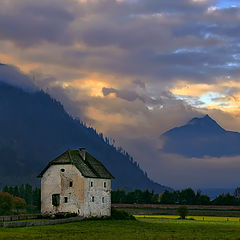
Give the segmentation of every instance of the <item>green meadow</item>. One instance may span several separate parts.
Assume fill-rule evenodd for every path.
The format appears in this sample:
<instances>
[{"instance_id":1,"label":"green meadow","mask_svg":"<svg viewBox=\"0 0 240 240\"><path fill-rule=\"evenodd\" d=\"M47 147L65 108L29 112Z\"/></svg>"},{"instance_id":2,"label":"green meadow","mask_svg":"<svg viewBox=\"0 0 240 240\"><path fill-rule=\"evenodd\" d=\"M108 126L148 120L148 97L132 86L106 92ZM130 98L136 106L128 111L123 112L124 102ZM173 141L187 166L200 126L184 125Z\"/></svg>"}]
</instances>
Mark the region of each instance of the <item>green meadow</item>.
<instances>
[{"instance_id":1,"label":"green meadow","mask_svg":"<svg viewBox=\"0 0 240 240\"><path fill-rule=\"evenodd\" d=\"M0 239L15 239L13 240L22 239L26 240L31 239L58 240L62 239L73 240L71 239L99 240L103 239L110 240L120 240L135 239L139 240L146 239L150 240L163 239L218 239L240 239L240 223L235 221L223 221L210 220L206 221L186 220L180 220L175 218L169 219L144 217L138 218L138 216L136 221L132 220L93 220L64 224L48 226L43 226L20 228L0 228Z\"/></svg>"}]
</instances>

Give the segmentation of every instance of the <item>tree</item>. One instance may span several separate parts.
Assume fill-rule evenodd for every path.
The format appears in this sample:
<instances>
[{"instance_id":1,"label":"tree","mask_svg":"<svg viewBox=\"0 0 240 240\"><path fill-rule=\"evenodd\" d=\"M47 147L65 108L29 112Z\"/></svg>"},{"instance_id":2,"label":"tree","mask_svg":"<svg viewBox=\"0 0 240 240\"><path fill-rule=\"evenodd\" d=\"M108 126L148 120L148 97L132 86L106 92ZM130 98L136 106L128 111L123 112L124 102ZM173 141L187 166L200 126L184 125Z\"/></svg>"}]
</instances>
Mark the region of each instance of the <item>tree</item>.
<instances>
[{"instance_id":1,"label":"tree","mask_svg":"<svg viewBox=\"0 0 240 240\"><path fill-rule=\"evenodd\" d=\"M9 192L9 188L8 185L5 185L2 190L2 192Z\"/></svg>"},{"instance_id":2,"label":"tree","mask_svg":"<svg viewBox=\"0 0 240 240\"><path fill-rule=\"evenodd\" d=\"M24 199L19 197L13 197L13 206L17 211L18 214L19 210L24 210L26 207L26 203Z\"/></svg>"},{"instance_id":3,"label":"tree","mask_svg":"<svg viewBox=\"0 0 240 240\"><path fill-rule=\"evenodd\" d=\"M19 194L19 189L17 185L15 185L13 189L13 193L12 194L13 196L17 196L18 198Z\"/></svg>"},{"instance_id":4,"label":"tree","mask_svg":"<svg viewBox=\"0 0 240 240\"><path fill-rule=\"evenodd\" d=\"M33 191L33 205L36 206L37 210L40 211L41 207L41 192L40 188L35 188Z\"/></svg>"},{"instance_id":5,"label":"tree","mask_svg":"<svg viewBox=\"0 0 240 240\"><path fill-rule=\"evenodd\" d=\"M238 199L240 199L240 187L237 187L234 192L234 197Z\"/></svg>"},{"instance_id":6,"label":"tree","mask_svg":"<svg viewBox=\"0 0 240 240\"><path fill-rule=\"evenodd\" d=\"M11 213L13 206L13 196L10 194L6 192L1 192L0 195L0 215L7 215Z\"/></svg>"},{"instance_id":7,"label":"tree","mask_svg":"<svg viewBox=\"0 0 240 240\"><path fill-rule=\"evenodd\" d=\"M240 203L239 199L235 198L236 197L232 195L229 193L225 193L227 194L223 194L219 195L216 199L214 199L212 203L215 205L240 205Z\"/></svg>"},{"instance_id":8,"label":"tree","mask_svg":"<svg viewBox=\"0 0 240 240\"><path fill-rule=\"evenodd\" d=\"M196 196L196 198L195 203L199 205L208 205L212 202L210 202L210 197L208 195L202 194L201 190L198 190Z\"/></svg>"},{"instance_id":9,"label":"tree","mask_svg":"<svg viewBox=\"0 0 240 240\"><path fill-rule=\"evenodd\" d=\"M25 187L25 197L24 198L26 202L28 205L32 205L33 199L32 193L33 189L32 191L32 186L28 184L26 184Z\"/></svg>"},{"instance_id":10,"label":"tree","mask_svg":"<svg viewBox=\"0 0 240 240\"><path fill-rule=\"evenodd\" d=\"M183 204L195 204L195 198L196 198L194 190L190 188L189 188L182 190L180 194L180 203Z\"/></svg>"},{"instance_id":11,"label":"tree","mask_svg":"<svg viewBox=\"0 0 240 240\"><path fill-rule=\"evenodd\" d=\"M112 203L126 203L126 194L125 190L118 190L120 189L113 191L111 193Z\"/></svg>"},{"instance_id":12,"label":"tree","mask_svg":"<svg viewBox=\"0 0 240 240\"><path fill-rule=\"evenodd\" d=\"M188 212L189 212L187 207L183 205L184 206L180 206L177 210L179 215L181 219L185 219L188 214Z\"/></svg>"},{"instance_id":13,"label":"tree","mask_svg":"<svg viewBox=\"0 0 240 240\"><path fill-rule=\"evenodd\" d=\"M161 196L160 203L165 204L176 204L178 202L179 192L180 191L169 192L171 191L166 190Z\"/></svg>"}]
</instances>

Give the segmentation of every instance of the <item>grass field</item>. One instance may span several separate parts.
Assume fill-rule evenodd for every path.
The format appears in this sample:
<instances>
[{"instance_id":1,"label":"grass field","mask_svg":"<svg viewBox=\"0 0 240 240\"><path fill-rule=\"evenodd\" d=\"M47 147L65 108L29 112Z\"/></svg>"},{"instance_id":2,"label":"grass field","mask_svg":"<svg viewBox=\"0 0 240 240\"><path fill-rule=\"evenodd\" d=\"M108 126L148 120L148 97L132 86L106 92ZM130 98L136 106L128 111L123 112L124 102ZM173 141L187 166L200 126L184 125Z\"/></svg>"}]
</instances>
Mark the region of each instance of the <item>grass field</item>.
<instances>
[{"instance_id":1,"label":"grass field","mask_svg":"<svg viewBox=\"0 0 240 240\"><path fill-rule=\"evenodd\" d=\"M171 219L151 218L138 218L138 221L104 220L98 220L84 221L66 224L47 226L20 228L0 228L0 240L9 239L13 239L15 240L22 239L26 240L31 239L57 240L64 239L71 240L75 239L82 240L80 239L89 240L112 240L126 240L131 239L143 240L182 239L227 239L231 240L240 239L240 222L225 222L221 221L217 222L215 221L209 222Z\"/></svg>"}]
</instances>

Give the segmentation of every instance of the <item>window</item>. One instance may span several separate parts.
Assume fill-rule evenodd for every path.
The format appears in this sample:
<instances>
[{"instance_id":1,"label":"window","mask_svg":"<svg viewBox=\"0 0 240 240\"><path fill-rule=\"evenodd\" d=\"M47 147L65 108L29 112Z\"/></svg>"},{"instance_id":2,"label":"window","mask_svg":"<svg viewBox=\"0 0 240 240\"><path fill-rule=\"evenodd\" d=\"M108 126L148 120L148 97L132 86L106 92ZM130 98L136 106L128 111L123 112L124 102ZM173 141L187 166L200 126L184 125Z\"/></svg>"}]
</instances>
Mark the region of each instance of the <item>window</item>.
<instances>
[{"instance_id":1,"label":"window","mask_svg":"<svg viewBox=\"0 0 240 240\"><path fill-rule=\"evenodd\" d=\"M68 201L68 197L64 197L64 203L67 203Z\"/></svg>"},{"instance_id":2,"label":"window","mask_svg":"<svg viewBox=\"0 0 240 240\"><path fill-rule=\"evenodd\" d=\"M106 188L106 182L104 182L104 188Z\"/></svg>"},{"instance_id":3,"label":"window","mask_svg":"<svg viewBox=\"0 0 240 240\"><path fill-rule=\"evenodd\" d=\"M61 172L65 172L65 169L61 169Z\"/></svg>"},{"instance_id":4,"label":"window","mask_svg":"<svg viewBox=\"0 0 240 240\"><path fill-rule=\"evenodd\" d=\"M73 181L70 181L69 183L69 187L72 187L73 185Z\"/></svg>"},{"instance_id":5,"label":"window","mask_svg":"<svg viewBox=\"0 0 240 240\"><path fill-rule=\"evenodd\" d=\"M59 206L60 204L60 194L53 194L52 197L52 205L55 206Z\"/></svg>"},{"instance_id":6,"label":"window","mask_svg":"<svg viewBox=\"0 0 240 240\"><path fill-rule=\"evenodd\" d=\"M93 182L91 181L90 183L90 187L93 187Z\"/></svg>"},{"instance_id":7,"label":"window","mask_svg":"<svg viewBox=\"0 0 240 240\"><path fill-rule=\"evenodd\" d=\"M94 202L94 196L92 196L91 199L92 202Z\"/></svg>"},{"instance_id":8,"label":"window","mask_svg":"<svg viewBox=\"0 0 240 240\"><path fill-rule=\"evenodd\" d=\"M102 203L104 203L104 197L102 197Z\"/></svg>"}]
</instances>

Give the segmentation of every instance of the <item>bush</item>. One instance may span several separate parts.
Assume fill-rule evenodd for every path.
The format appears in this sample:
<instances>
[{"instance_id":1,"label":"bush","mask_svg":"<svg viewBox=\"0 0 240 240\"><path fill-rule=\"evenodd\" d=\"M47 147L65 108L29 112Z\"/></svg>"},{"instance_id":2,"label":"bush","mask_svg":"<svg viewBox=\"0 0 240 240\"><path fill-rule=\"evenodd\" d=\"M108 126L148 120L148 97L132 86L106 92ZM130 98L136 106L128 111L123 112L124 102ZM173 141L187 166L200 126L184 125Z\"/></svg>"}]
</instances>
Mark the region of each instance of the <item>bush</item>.
<instances>
[{"instance_id":1,"label":"bush","mask_svg":"<svg viewBox=\"0 0 240 240\"><path fill-rule=\"evenodd\" d=\"M130 214L127 212L122 210L118 210L115 208L111 208L111 217L109 217L110 219L117 220L135 220L135 217Z\"/></svg>"},{"instance_id":2,"label":"bush","mask_svg":"<svg viewBox=\"0 0 240 240\"><path fill-rule=\"evenodd\" d=\"M188 208L185 206L180 206L177 210L179 215L181 219L185 219L188 214Z\"/></svg>"}]
</instances>

